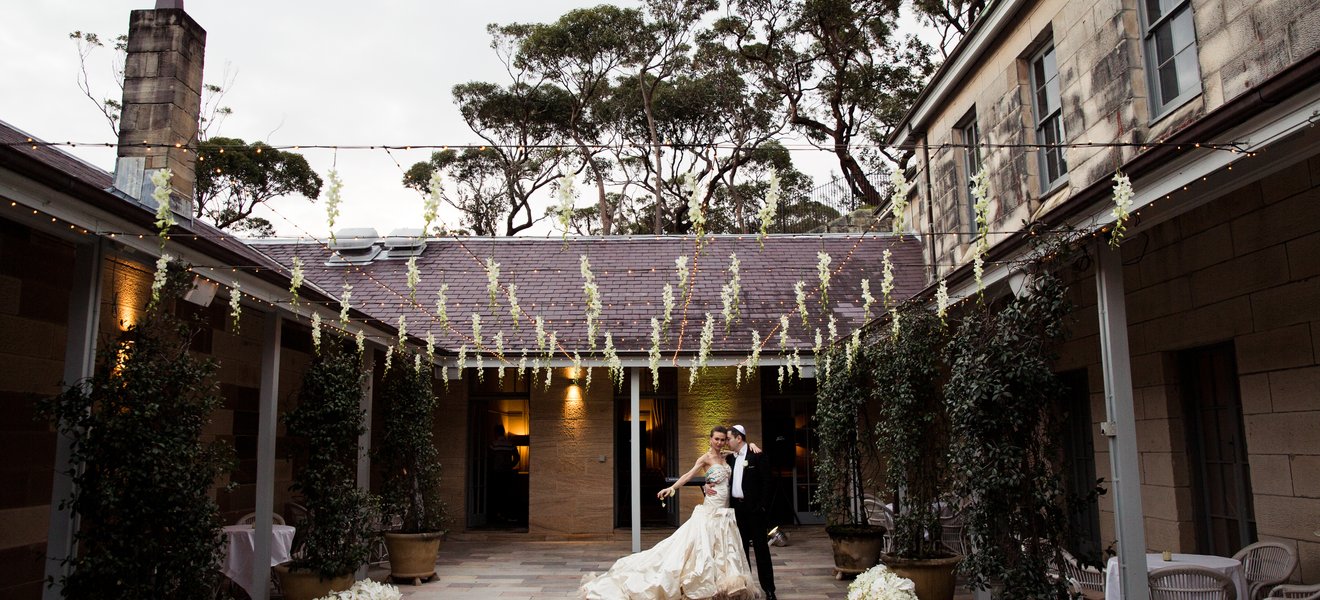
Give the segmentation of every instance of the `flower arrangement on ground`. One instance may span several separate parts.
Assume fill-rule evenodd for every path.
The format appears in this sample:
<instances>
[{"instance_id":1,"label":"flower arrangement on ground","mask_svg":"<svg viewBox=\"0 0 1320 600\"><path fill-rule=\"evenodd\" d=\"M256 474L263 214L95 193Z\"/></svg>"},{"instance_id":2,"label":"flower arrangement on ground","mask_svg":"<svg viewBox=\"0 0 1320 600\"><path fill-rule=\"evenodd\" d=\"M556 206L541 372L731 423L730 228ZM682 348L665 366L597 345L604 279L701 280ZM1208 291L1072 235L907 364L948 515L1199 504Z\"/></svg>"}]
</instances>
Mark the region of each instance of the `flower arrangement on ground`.
<instances>
[{"instance_id":1,"label":"flower arrangement on ground","mask_svg":"<svg viewBox=\"0 0 1320 600\"><path fill-rule=\"evenodd\" d=\"M402 600L401 591L393 585L380 583L370 580L358 580L347 590L332 593L318 600Z\"/></svg>"},{"instance_id":2,"label":"flower arrangement on ground","mask_svg":"<svg viewBox=\"0 0 1320 600\"><path fill-rule=\"evenodd\" d=\"M859 575L848 588L847 600L917 600L914 582L900 576L882 564L873 567Z\"/></svg>"}]
</instances>

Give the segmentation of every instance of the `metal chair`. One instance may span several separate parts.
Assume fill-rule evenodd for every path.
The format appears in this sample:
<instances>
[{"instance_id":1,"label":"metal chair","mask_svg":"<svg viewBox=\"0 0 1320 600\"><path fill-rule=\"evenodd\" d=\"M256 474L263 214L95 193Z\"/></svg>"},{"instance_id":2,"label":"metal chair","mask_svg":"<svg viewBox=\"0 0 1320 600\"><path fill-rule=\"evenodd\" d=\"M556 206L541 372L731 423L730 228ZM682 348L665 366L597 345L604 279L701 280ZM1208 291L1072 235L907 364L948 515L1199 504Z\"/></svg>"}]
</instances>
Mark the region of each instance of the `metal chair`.
<instances>
[{"instance_id":1,"label":"metal chair","mask_svg":"<svg viewBox=\"0 0 1320 600\"><path fill-rule=\"evenodd\" d=\"M1236 600L1236 588L1232 580L1220 572L1200 566L1179 566L1162 568L1151 571L1148 576L1151 600Z\"/></svg>"},{"instance_id":2,"label":"metal chair","mask_svg":"<svg viewBox=\"0 0 1320 600\"><path fill-rule=\"evenodd\" d=\"M1304 585L1286 584L1274 587L1268 597L1273 598L1285 598L1299 600L1320 600L1320 584L1310 584Z\"/></svg>"},{"instance_id":3,"label":"metal chair","mask_svg":"<svg viewBox=\"0 0 1320 600\"><path fill-rule=\"evenodd\" d=\"M255 523L256 513L252 512L245 515L236 522L237 525L251 525ZM272 513L272 524L284 525L286 524L284 519L279 513Z\"/></svg>"},{"instance_id":4,"label":"metal chair","mask_svg":"<svg viewBox=\"0 0 1320 600\"><path fill-rule=\"evenodd\" d=\"M863 500L863 508L869 524L884 527L886 531L884 538L883 552L891 553L893 549L893 543L892 538L895 526L893 512L888 506L872 495L866 494Z\"/></svg>"},{"instance_id":5,"label":"metal chair","mask_svg":"<svg viewBox=\"0 0 1320 600\"><path fill-rule=\"evenodd\" d=\"M1063 564L1061 570L1065 578L1084 596L1088 598L1103 598L1105 594L1105 586L1106 574L1105 570L1082 564L1064 548L1059 550L1063 560Z\"/></svg>"},{"instance_id":6,"label":"metal chair","mask_svg":"<svg viewBox=\"0 0 1320 600\"><path fill-rule=\"evenodd\" d=\"M1239 551L1232 557L1242 562L1245 578L1248 583L1248 598L1242 600L1256 600L1264 595L1265 591L1271 586L1283 583L1287 580L1298 565L1298 559L1289 546L1279 542L1267 541L1250 544Z\"/></svg>"},{"instance_id":7,"label":"metal chair","mask_svg":"<svg viewBox=\"0 0 1320 600\"><path fill-rule=\"evenodd\" d=\"M940 517L939 522L941 528L940 543L944 548L957 555L967 555L968 545L966 539L964 521L960 512L944 517Z\"/></svg>"}]
</instances>

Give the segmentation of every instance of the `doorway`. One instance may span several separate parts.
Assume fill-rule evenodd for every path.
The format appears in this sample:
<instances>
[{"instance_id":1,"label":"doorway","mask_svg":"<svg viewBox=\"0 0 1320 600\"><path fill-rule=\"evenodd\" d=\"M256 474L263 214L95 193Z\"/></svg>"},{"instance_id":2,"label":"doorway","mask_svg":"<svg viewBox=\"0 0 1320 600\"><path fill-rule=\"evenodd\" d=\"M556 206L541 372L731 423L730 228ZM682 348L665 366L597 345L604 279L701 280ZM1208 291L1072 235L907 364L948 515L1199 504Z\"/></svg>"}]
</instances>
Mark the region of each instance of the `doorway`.
<instances>
[{"instance_id":1,"label":"doorway","mask_svg":"<svg viewBox=\"0 0 1320 600\"><path fill-rule=\"evenodd\" d=\"M813 500L818 483L815 470L814 455L818 447L818 440L812 427L816 406L816 380L812 378L796 378L779 388L777 367L762 367L760 371L762 405L763 451L767 454L774 474L770 513L771 525L795 523L804 524L819 524L824 522L822 516L815 512Z\"/></svg>"},{"instance_id":2,"label":"doorway","mask_svg":"<svg viewBox=\"0 0 1320 600\"><path fill-rule=\"evenodd\" d=\"M487 369L480 381L473 377L470 386L468 494L467 527L472 528L487 528L526 531L528 526L530 458L530 426L529 415L530 393L528 378L507 375L501 380L494 369Z\"/></svg>"},{"instance_id":3,"label":"doorway","mask_svg":"<svg viewBox=\"0 0 1320 600\"><path fill-rule=\"evenodd\" d=\"M661 368L659 376L659 386L655 385L649 370L643 370L640 379L640 398L641 508L641 526L665 527L678 525L679 501L669 501L663 508L655 498L656 494L667 485L665 477L676 477L680 474L676 459L678 443L677 426L677 368ZM615 527L631 527L631 391L625 384L623 391L615 390Z\"/></svg>"},{"instance_id":4,"label":"doorway","mask_svg":"<svg viewBox=\"0 0 1320 600\"><path fill-rule=\"evenodd\" d=\"M1257 539L1248 458L1236 366L1234 346L1232 342L1182 351L1178 354L1195 512L1197 551L1203 554L1229 556Z\"/></svg>"},{"instance_id":5,"label":"doorway","mask_svg":"<svg viewBox=\"0 0 1320 600\"><path fill-rule=\"evenodd\" d=\"M1068 550L1076 556L1088 558L1100 563L1104 559L1100 535L1098 498L1091 496L1097 484L1092 416L1087 369L1078 369L1059 374L1059 378L1064 387L1062 434L1063 472L1067 478L1067 489L1070 500L1076 500L1069 513L1071 533Z\"/></svg>"}]
</instances>

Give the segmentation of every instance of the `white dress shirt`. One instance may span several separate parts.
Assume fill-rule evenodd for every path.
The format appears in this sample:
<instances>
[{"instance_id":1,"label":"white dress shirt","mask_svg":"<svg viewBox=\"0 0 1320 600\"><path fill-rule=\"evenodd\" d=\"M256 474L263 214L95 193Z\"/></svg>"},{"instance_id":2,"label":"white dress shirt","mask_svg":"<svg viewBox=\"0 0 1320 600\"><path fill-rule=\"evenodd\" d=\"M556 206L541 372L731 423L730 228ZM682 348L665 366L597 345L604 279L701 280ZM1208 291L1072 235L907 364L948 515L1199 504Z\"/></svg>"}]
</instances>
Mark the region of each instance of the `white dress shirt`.
<instances>
[{"instance_id":1,"label":"white dress shirt","mask_svg":"<svg viewBox=\"0 0 1320 600\"><path fill-rule=\"evenodd\" d=\"M744 494L742 485L743 475L747 462L748 445L744 443L736 454L736 459L733 471L731 493L732 497L741 499L744 498Z\"/></svg>"}]
</instances>

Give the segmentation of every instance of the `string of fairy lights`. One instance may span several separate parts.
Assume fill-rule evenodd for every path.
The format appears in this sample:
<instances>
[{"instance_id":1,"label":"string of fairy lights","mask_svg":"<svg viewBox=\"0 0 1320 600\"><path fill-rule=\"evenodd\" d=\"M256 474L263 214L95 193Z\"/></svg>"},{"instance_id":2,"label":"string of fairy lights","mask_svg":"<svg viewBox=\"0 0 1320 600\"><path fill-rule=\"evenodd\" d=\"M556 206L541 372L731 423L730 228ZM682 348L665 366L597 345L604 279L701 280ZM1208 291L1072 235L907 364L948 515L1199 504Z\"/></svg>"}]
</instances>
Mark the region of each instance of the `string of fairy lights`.
<instances>
[{"instance_id":1,"label":"string of fairy lights","mask_svg":"<svg viewBox=\"0 0 1320 600\"><path fill-rule=\"evenodd\" d=\"M418 301L414 294L405 294L358 264L346 263L343 268L370 282L395 300L399 308L409 308L428 316L432 324L442 327L456 338L472 345L479 354L485 354L497 360L502 365L511 365L506 352L497 351L453 325L453 319L441 319ZM1176 150L1191 149L1231 152L1249 158L1256 157L1258 152L1241 143L1121 143L1080 142L1060 144L977 144L983 148L1013 148L1036 149L1051 147L1089 147L1096 148L1129 147L1147 150L1158 147L1172 147ZM698 262L702 253L703 235L695 235L694 248L683 299L683 306L678 325L677 343L667 363L677 366L689 320L688 311L696 296L697 274L701 271ZM240 271L260 273L263 268L292 278L293 272L289 265L281 264L277 267L253 264L249 265L190 265L191 269L215 283L229 286L232 293L238 293L239 286L236 278L225 284L226 276L221 274L227 272L231 275ZM320 148L338 150L370 150L459 149L487 150L491 145L332 145L312 144L305 145L265 146L269 148L295 150ZM8 207L16 211L30 212L30 218L47 219L54 225L67 225L69 230L85 235L98 235L113 239L122 236L134 236L142 240L151 235L126 231L94 231L12 200ZM854 254L868 236L887 235L887 232L876 232L875 227L881 223L880 218L872 218L863 232L831 235L855 238L846 256L830 272L835 275L843 272L852 261ZM343 300L312 301L295 297L268 301L249 294L247 299L274 307L278 305L290 309L306 305L313 314L317 307L328 308L337 302L343 305ZM271 212L298 230L301 234L293 239L299 242L312 241L328 256L334 255L334 248L328 240L310 233L301 225L272 208ZM27 146L32 150L48 147L66 147L91 146L114 147L120 144L103 143L47 142L28 138L22 142L0 142L8 147ZM201 233L172 228L163 233L163 240L173 241L177 239L230 239L234 237L222 232ZM966 266L964 262L957 261L939 262L891 262L886 259L887 264L894 267L930 269L932 273L938 273L942 268L955 269ZM485 271L482 258L460 238L449 238L476 263L478 271L460 270L461 275ZM1157 203L1173 199L1175 192L1171 192L1160 198L1147 202L1132 213L1132 218L1139 219L1143 211L1153 208ZM1111 225L1103 225L1081 233L1078 237L1085 239L1110 235ZM125 144L141 148L169 148L196 151L196 146L191 147L180 144L144 144ZM560 341L550 352L557 352L579 364L578 352L572 352ZM969 230L918 232L922 236L968 236ZM754 354L769 344L777 332L779 324L775 323L770 331L761 341ZM535 317L522 305L511 302L511 306L531 323ZM389 326L384 320L368 315L359 319L364 326L373 323ZM1018 230L987 231L975 232L979 236L1016 234ZM1002 267L1017 264L1020 260L995 260L983 264ZM813 286L806 299L813 300L825 290L824 286ZM928 145L928 148L969 148L963 144ZM498 286L507 299L513 295L507 282ZM371 337L373 341L388 346L395 339ZM667 147L678 149L698 147L694 145L666 144ZM953 305L969 300L976 295L967 295L956 299ZM530 146L537 148L581 148L575 146ZM1031 235L1048 235L1056 231L1030 231ZM783 316L791 317L796 311L789 305ZM893 236L890 241L891 245L902 240L904 236ZM297 318L304 318L299 310L291 310ZM408 342L405 338L398 338L397 342L402 346ZM719 148L719 144L707 144L700 147ZM358 312L365 315L368 302ZM738 367L748 363L752 357L748 356ZM1190 187L1184 184L1179 191L1186 192ZM565 302L565 306L575 306L579 303ZM446 277L447 270L441 269L441 277ZM208 271L212 274L209 278L200 271ZM730 234L723 236L707 236L706 239L724 237ZM538 310L537 303L532 303L532 310ZM601 273L607 277L611 271L606 270ZM381 307L387 306L387 302L379 301ZM736 239L743 240L744 235L736 235ZM462 302L455 304L455 308L461 308ZM1302 125L1314 125L1313 120ZM652 307L652 302L648 301L644 305ZM889 148L903 148L900 146L885 146ZM644 349L630 352L644 353ZM557 307L552 301L549 308ZM823 321L823 315L818 315L818 319ZM1234 167L1229 163L1227 171ZM526 357L527 349L521 350ZM558 275L563 270L555 269ZM821 306L829 310L822 301ZM321 272L329 272L326 267ZM846 334L838 339L846 339ZM480 302L473 303L480 307ZM859 327L868 325L864 322Z\"/></svg>"}]
</instances>

